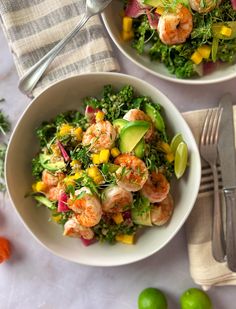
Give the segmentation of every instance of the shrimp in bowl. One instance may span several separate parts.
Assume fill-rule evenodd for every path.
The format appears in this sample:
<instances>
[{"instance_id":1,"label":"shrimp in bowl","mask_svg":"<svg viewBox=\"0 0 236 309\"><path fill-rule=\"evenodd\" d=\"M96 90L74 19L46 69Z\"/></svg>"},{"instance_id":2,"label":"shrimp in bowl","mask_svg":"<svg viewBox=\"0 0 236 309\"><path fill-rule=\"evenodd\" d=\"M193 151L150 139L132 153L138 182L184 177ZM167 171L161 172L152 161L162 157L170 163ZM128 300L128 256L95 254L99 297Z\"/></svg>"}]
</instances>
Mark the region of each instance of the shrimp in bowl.
<instances>
[{"instance_id":1,"label":"shrimp in bowl","mask_svg":"<svg viewBox=\"0 0 236 309\"><path fill-rule=\"evenodd\" d=\"M96 242L113 244L118 242L128 244L135 244L141 236L140 230L145 231L147 227L155 229L171 221L174 210L174 199L172 199L172 179L176 176L174 170L175 158L173 153L168 153L171 141L167 133L167 126L161 105L155 103L146 96L137 96L131 86L126 86L118 93L108 87L101 100L89 99L92 107L85 110L95 113L86 118L77 112L61 115L50 124L54 131L48 133L41 142L42 146L39 153L34 158L33 174L36 179L32 186L33 190L32 196L49 210L52 222L62 225L64 236L81 239L81 241L91 244ZM55 145L59 145L56 150L56 155L61 160L55 160Z\"/></svg>"}]
</instances>

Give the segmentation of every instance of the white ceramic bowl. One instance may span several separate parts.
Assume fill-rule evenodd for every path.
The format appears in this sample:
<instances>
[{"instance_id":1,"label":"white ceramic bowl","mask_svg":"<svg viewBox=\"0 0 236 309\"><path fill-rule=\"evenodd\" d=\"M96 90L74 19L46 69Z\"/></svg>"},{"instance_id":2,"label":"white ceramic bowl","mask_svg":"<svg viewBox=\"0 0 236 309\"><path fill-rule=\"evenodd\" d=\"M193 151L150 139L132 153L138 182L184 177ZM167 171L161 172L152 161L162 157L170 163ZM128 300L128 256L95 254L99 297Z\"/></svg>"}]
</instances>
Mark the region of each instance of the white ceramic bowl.
<instances>
[{"instance_id":1,"label":"white ceramic bowl","mask_svg":"<svg viewBox=\"0 0 236 309\"><path fill-rule=\"evenodd\" d=\"M57 83L50 87L32 101L19 120L11 137L7 151L5 168L7 187L12 202L19 216L26 227L35 238L51 252L68 260L88 265L101 266L111 266L127 264L146 258L164 247L174 236L186 220L194 204L199 188L201 167L198 149L190 129L176 108L165 95L152 86L141 80L131 76L115 73L92 73L73 77ZM89 95L98 96L105 84L111 84L120 89L121 85L131 84L139 94L150 96L155 102L159 102L164 108L167 123L172 134L181 131L188 146L190 155L189 160L190 165L184 177L172 185L172 191L175 202L175 211L169 224L162 227L149 228L144 232L135 245L129 245L117 244L112 246L98 243L85 247L80 240L62 236L62 227L56 224L48 221L49 214L47 209L43 207L37 208L34 201L31 197L26 198L25 194L30 191L33 180L31 174L31 160L39 149L38 142L34 130L40 125L42 121L49 120L61 112L79 108L83 98Z\"/></svg>"},{"instance_id":2,"label":"white ceramic bowl","mask_svg":"<svg viewBox=\"0 0 236 309\"><path fill-rule=\"evenodd\" d=\"M130 60L137 65L148 72L163 79L174 82L178 83L187 84L195 84L200 85L211 84L220 82L228 80L236 77L236 64L222 64L218 69L211 73L204 76L187 79L182 79L178 78L174 75L170 74L167 69L162 63L151 61L149 57L144 55L139 55L133 47L132 49L130 42L126 42L122 40L120 35L122 27L122 19L121 15L123 4L122 0L114 0L106 9L102 15L104 23L109 34L112 39L121 52Z\"/></svg>"}]
</instances>

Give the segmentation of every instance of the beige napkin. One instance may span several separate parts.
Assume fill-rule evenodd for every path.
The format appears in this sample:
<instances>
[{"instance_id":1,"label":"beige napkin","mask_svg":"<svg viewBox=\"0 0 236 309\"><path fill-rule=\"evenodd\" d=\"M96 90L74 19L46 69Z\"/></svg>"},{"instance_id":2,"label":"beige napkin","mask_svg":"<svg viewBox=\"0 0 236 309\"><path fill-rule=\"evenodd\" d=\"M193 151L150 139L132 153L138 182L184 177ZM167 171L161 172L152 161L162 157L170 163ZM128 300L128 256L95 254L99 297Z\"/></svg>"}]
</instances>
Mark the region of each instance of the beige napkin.
<instances>
[{"instance_id":1,"label":"beige napkin","mask_svg":"<svg viewBox=\"0 0 236 309\"><path fill-rule=\"evenodd\" d=\"M190 268L191 275L196 284L201 285L203 289L208 290L211 286L220 285L236 285L236 273L231 272L227 267L227 263L219 263L215 261L212 255L211 246L212 209L213 207L213 190L211 191L204 192L202 185L200 188L198 197L193 209L185 225L187 237ZM196 139L196 142L199 143L199 139L202 127L206 114L206 110L198 110L200 111L189 112L182 114L189 125ZM235 128L236 126L236 107L234 107L234 116ZM203 167L207 165L205 162L201 162Z\"/></svg>"},{"instance_id":2,"label":"beige napkin","mask_svg":"<svg viewBox=\"0 0 236 309\"><path fill-rule=\"evenodd\" d=\"M0 0L0 17L3 29L6 36L20 77L35 63L41 58L60 40L75 27L82 17L85 11L85 4L84 0ZM84 72L112 71L119 70L119 66L114 57L112 49L108 40L106 32L99 16L93 16L86 24L75 37L60 53L55 59L47 70L39 83L33 93L34 96L40 93L43 89L56 81Z\"/></svg>"}]
</instances>

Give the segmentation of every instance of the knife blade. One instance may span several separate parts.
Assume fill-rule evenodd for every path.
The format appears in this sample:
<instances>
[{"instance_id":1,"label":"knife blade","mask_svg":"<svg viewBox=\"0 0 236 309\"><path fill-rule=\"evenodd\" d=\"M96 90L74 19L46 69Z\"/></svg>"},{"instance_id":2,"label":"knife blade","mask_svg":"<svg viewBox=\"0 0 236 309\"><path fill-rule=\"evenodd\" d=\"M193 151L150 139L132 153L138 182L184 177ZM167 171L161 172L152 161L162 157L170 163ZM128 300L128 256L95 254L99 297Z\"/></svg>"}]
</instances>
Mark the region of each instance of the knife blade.
<instances>
[{"instance_id":1,"label":"knife blade","mask_svg":"<svg viewBox=\"0 0 236 309\"><path fill-rule=\"evenodd\" d=\"M222 112L220 125L219 132L219 137L218 148L221 170L223 186L223 190L226 208L226 254L228 267L231 271L236 272L236 165L235 142L235 134L233 114L232 100L232 96L227 93L221 99L219 105L223 110Z\"/></svg>"}]
</instances>

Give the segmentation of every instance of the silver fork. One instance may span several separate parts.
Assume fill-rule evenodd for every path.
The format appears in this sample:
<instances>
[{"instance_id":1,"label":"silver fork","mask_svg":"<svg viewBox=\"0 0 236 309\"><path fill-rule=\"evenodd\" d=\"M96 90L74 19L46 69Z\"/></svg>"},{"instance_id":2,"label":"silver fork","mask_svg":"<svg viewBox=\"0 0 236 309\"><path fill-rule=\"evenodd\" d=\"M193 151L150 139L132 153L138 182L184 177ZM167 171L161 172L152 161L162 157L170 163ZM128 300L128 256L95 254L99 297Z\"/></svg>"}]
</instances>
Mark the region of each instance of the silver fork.
<instances>
[{"instance_id":1,"label":"silver fork","mask_svg":"<svg viewBox=\"0 0 236 309\"><path fill-rule=\"evenodd\" d=\"M201 135L200 142L200 153L203 159L208 162L212 171L213 175L214 187L214 201L213 214L212 237L212 253L215 260L219 262L223 262L225 257L225 242L223 224L221 204L220 206L219 186L217 169L218 147L218 142L219 126L222 110L221 108L216 108L214 109L209 109L206 116Z\"/></svg>"}]
</instances>

